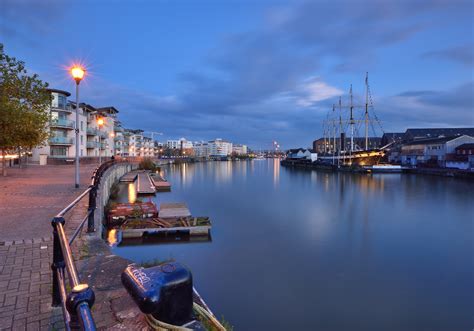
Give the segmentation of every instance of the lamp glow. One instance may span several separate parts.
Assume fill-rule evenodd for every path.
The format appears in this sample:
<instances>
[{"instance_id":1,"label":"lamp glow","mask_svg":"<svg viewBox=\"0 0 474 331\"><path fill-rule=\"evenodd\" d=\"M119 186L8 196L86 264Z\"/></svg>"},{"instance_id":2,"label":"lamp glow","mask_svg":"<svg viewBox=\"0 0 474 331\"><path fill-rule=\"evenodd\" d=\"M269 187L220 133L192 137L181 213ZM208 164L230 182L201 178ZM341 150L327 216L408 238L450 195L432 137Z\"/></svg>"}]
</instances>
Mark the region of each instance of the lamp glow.
<instances>
[{"instance_id":1,"label":"lamp glow","mask_svg":"<svg viewBox=\"0 0 474 331\"><path fill-rule=\"evenodd\" d=\"M104 121L103 118L99 118L97 121L97 123L99 126L103 126L104 125Z\"/></svg>"},{"instance_id":2,"label":"lamp glow","mask_svg":"<svg viewBox=\"0 0 474 331\"><path fill-rule=\"evenodd\" d=\"M85 74L85 70L82 68L78 66L74 66L71 70L71 74L75 81L79 84L79 83L83 78Z\"/></svg>"}]
</instances>

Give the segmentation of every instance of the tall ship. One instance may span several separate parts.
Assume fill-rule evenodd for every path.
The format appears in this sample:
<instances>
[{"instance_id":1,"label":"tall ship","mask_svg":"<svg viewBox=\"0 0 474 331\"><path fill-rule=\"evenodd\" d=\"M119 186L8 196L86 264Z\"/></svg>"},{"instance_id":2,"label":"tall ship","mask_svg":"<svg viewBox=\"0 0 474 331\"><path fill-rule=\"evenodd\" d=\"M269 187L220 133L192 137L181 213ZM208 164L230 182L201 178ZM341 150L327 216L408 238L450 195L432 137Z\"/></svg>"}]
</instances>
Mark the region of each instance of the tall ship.
<instances>
[{"instance_id":1,"label":"tall ship","mask_svg":"<svg viewBox=\"0 0 474 331\"><path fill-rule=\"evenodd\" d=\"M343 167L366 166L371 166L379 164L385 155L385 150L389 145L380 147L381 137L384 132L381 122L375 113L372 97L369 84L368 73L366 73L365 84L365 103L354 102L354 97L352 83L350 87L347 104L343 104L341 96L337 105L333 104L332 110L329 111L323 124L323 138L315 142L318 155L318 162L324 164L339 168Z\"/></svg>"}]
</instances>

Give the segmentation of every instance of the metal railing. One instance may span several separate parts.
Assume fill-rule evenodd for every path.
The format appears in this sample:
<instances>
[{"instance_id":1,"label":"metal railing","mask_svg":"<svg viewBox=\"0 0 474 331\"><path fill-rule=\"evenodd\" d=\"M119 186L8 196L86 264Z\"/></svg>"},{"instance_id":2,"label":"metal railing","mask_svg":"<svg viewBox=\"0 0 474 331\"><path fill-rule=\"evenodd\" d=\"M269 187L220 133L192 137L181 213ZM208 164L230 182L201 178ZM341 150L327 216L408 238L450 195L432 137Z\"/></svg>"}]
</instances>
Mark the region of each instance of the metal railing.
<instances>
[{"instance_id":1,"label":"metal railing","mask_svg":"<svg viewBox=\"0 0 474 331\"><path fill-rule=\"evenodd\" d=\"M89 148L99 148L99 142L91 141L87 141L86 143L86 147Z\"/></svg>"},{"instance_id":2,"label":"metal railing","mask_svg":"<svg viewBox=\"0 0 474 331\"><path fill-rule=\"evenodd\" d=\"M92 128L88 127L86 130L87 135L96 135L98 134L98 130L96 128Z\"/></svg>"},{"instance_id":3,"label":"metal railing","mask_svg":"<svg viewBox=\"0 0 474 331\"><path fill-rule=\"evenodd\" d=\"M95 297L93 290L85 283L81 283L71 251L71 245L76 237L81 233L83 227L87 220L87 232L94 232L94 212L96 208L96 203L97 191L103 174L108 169L119 161L111 160L101 164L95 171L92 177L90 186L52 219L53 233L53 262L51 266L53 274L52 295L52 306L62 306L62 308L66 331L80 327L84 330L90 331L97 330L91 313L91 309L94 303ZM87 195L89 199L88 204L88 211L78 227L68 240L64 227L65 223L65 215L70 211ZM66 278L66 273L70 288L70 293L67 293Z\"/></svg>"},{"instance_id":4,"label":"metal railing","mask_svg":"<svg viewBox=\"0 0 474 331\"><path fill-rule=\"evenodd\" d=\"M49 140L49 144L52 145L56 145L54 144L61 145L72 145L73 143L73 138L63 137L55 136L57 137L50 137Z\"/></svg>"},{"instance_id":5,"label":"metal railing","mask_svg":"<svg viewBox=\"0 0 474 331\"><path fill-rule=\"evenodd\" d=\"M50 122L50 126L53 127L59 127L74 128L75 124L75 121L67 119L59 118L55 119L52 119Z\"/></svg>"}]
</instances>

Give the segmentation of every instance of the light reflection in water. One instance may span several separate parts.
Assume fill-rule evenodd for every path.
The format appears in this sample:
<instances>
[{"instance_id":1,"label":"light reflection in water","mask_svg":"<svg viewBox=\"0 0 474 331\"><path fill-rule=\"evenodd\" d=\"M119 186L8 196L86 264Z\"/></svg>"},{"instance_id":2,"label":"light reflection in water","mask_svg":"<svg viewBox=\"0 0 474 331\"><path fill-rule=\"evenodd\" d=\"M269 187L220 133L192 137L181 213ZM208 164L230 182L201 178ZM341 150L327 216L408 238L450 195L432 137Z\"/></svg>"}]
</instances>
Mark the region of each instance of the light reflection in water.
<instances>
[{"instance_id":1,"label":"light reflection in water","mask_svg":"<svg viewBox=\"0 0 474 331\"><path fill-rule=\"evenodd\" d=\"M283 167L278 169L274 160L235 162L233 168L225 162L187 164L186 171L189 183L185 188L180 185L182 175L178 165L168 168L168 178L175 189L165 195L157 194L156 200L165 198L171 202L182 201L187 203L193 214L209 216L213 222L213 243L175 245L115 247L114 252L137 262L173 257L191 268L199 290L218 315L222 314L239 330L294 330L296 321L302 330L345 330L349 324L358 326L353 330L417 330L421 322L430 330L451 330L453 321L459 321L459 329L469 329L472 313L472 299L464 294L473 292L472 244L473 186L461 180L392 174L376 175L316 172ZM275 311L285 311L285 319L274 319ZM444 309L442 318L432 320L441 305ZM389 328L395 319L401 328ZM249 311L259 312L250 318ZM317 312L314 316L307 311Z\"/></svg>"},{"instance_id":2,"label":"light reflection in water","mask_svg":"<svg viewBox=\"0 0 474 331\"><path fill-rule=\"evenodd\" d=\"M107 239L108 243L112 246L116 244L117 242L117 230L115 229L110 229L107 235Z\"/></svg>"},{"instance_id":3,"label":"light reflection in water","mask_svg":"<svg viewBox=\"0 0 474 331\"><path fill-rule=\"evenodd\" d=\"M280 159L274 158L273 161L273 182L275 187L276 187L279 181L280 173Z\"/></svg>"},{"instance_id":4,"label":"light reflection in water","mask_svg":"<svg viewBox=\"0 0 474 331\"><path fill-rule=\"evenodd\" d=\"M128 185L128 200L130 203L134 203L136 201L137 193L135 185L135 183L131 183L129 184Z\"/></svg>"}]
</instances>

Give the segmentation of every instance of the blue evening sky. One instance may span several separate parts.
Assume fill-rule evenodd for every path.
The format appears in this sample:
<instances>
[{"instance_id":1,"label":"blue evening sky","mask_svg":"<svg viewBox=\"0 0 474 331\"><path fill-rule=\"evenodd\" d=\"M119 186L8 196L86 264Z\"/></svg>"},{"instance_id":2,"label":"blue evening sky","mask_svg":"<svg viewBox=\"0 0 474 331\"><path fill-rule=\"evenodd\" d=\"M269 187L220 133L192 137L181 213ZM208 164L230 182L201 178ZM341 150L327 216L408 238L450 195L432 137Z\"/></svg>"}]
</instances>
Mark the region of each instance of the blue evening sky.
<instances>
[{"instance_id":1,"label":"blue evening sky","mask_svg":"<svg viewBox=\"0 0 474 331\"><path fill-rule=\"evenodd\" d=\"M361 1L117 1L46 1L2 0L0 4L0 43L4 44L7 53L25 61L30 70L37 73L53 87L73 92L74 86L65 69L75 60L86 64L88 74L81 86L81 100L98 107L112 105L119 109L124 127L164 132L162 139L186 138L192 140L207 140L219 137L256 148L270 148L272 140L278 140L284 148L310 146L312 140L322 135L322 121L341 95L344 107L348 102L347 93L352 82L357 105L363 104L365 71L368 71L375 112L386 132L403 131L409 127L473 126L474 1ZM375 134L381 134L377 124Z\"/></svg>"}]
</instances>

